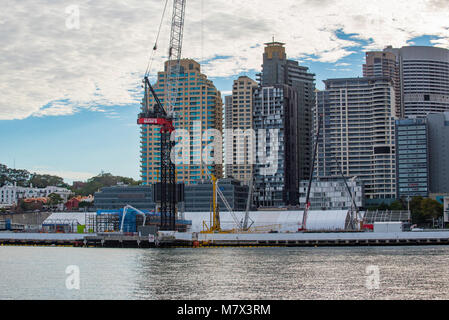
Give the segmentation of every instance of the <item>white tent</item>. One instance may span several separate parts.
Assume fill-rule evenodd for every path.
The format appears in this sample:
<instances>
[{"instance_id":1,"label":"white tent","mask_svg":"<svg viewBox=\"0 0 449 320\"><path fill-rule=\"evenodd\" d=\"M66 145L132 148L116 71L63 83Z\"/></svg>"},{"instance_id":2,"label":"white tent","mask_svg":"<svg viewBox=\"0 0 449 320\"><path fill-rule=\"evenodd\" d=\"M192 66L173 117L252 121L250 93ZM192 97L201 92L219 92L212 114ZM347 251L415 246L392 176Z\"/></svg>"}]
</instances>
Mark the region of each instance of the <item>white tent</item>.
<instances>
[{"instance_id":1,"label":"white tent","mask_svg":"<svg viewBox=\"0 0 449 320\"><path fill-rule=\"evenodd\" d=\"M44 224L51 224L55 222L56 221L76 221L81 225L85 225L85 220L86 214L85 212L55 212L50 215L43 223ZM88 214L96 214L94 213L86 213Z\"/></svg>"},{"instance_id":2,"label":"white tent","mask_svg":"<svg viewBox=\"0 0 449 320\"><path fill-rule=\"evenodd\" d=\"M296 232L302 227L303 211L253 211L249 213L250 219L254 221L252 228L262 231ZM309 211L306 226L307 230L316 231L340 231L345 230L349 217L349 210L325 210L323 211ZM210 223L210 212L186 212L184 217L188 220L192 220L192 232L198 232L203 230L203 220L209 227ZM233 229L237 227L232 216L229 212L224 211L220 213L220 222L222 230ZM235 212L238 221L243 221L245 212Z\"/></svg>"}]
</instances>

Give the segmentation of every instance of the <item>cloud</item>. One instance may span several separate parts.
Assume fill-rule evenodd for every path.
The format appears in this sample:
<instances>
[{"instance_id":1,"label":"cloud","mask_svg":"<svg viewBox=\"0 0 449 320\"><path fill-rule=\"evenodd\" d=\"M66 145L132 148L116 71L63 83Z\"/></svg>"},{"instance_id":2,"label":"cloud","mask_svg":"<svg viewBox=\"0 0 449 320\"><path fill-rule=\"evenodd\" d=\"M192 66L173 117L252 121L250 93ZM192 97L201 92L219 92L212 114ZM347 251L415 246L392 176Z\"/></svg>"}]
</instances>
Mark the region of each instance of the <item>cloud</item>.
<instances>
[{"instance_id":1,"label":"cloud","mask_svg":"<svg viewBox=\"0 0 449 320\"><path fill-rule=\"evenodd\" d=\"M351 64L350 63L346 63L342 62L340 63L336 63L335 66L340 66L338 67L343 66L351 66Z\"/></svg>"},{"instance_id":2,"label":"cloud","mask_svg":"<svg viewBox=\"0 0 449 320\"><path fill-rule=\"evenodd\" d=\"M78 172L74 171L56 170L48 169L45 167L36 167L30 170L30 171L34 173L41 174L47 174L61 177L62 178L66 181L85 181L97 175L89 172Z\"/></svg>"},{"instance_id":3,"label":"cloud","mask_svg":"<svg viewBox=\"0 0 449 320\"><path fill-rule=\"evenodd\" d=\"M109 106L122 106L140 102L142 94L140 85L154 41L165 1L156 0L123 0L119 1L95 0L56 1L50 0L3 0L0 16L0 120L21 119L32 116L70 115L84 109L107 112ZM210 77L231 77L243 72L260 70L264 42L269 42L274 34L276 40L285 42L289 58L334 63L361 49L368 50L381 49L390 44L397 47L407 44L408 40L424 35L434 35L433 45L445 47L449 46L449 33L446 0L375 0L371 1L349 0L286 0L274 2L223 0L187 1L183 48L183 56L203 62L203 71ZM157 53L151 69L152 76L161 69L167 50L171 13L168 9L163 25ZM73 14L66 9L74 6L79 9L79 28L73 28Z\"/></svg>"}]
</instances>

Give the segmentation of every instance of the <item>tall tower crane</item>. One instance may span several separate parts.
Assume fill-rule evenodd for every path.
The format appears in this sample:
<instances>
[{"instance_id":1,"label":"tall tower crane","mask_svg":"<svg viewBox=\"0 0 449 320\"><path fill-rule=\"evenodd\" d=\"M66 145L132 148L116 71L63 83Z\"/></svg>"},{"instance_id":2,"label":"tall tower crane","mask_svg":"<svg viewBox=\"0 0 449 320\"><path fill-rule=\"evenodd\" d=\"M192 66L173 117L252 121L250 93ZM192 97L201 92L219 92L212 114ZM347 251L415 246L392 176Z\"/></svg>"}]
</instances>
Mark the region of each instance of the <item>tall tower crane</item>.
<instances>
[{"instance_id":1,"label":"tall tower crane","mask_svg":"<svg viewBox=\"0 0 449 320\"><path fill-rule=\"evenodd\" d=\"M154 187L159 190L160 199L156 199L160 204L160 209L161 219L160 230L168 231L172 231L176 230L176 205L177 201L176 182L176 175L175 166L170 157L174 143L171 139L171 135L175 130L173 123L174 118L173 97L177 95L177 87L179 82L180 66L186 0L173 0L173 8L170 40L166 73L166 101L165 109L151 84L146 73L143 81L145 90L143 108L143 112L139 114L137 122L140 125L156 125L161 127L160 152L160 183ZM150 109L149 100L151 94L154 98L155 104ZM153 50L156 50L157 46L156 44Z\"/></svg>"}]
</instances>

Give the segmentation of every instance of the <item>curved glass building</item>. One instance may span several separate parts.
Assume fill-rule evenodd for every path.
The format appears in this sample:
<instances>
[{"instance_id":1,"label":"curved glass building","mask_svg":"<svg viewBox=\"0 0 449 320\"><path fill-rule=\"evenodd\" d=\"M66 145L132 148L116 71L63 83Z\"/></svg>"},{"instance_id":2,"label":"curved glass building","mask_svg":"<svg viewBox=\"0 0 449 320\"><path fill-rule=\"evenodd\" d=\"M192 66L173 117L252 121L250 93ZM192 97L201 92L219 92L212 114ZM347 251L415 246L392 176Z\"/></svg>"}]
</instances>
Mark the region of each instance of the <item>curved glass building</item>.
<instances>
[{"instance_id":1,"label":"curved glass building","mask_svg":"<svg viewBox=\"0 0 449 320\"><path fill-rule=\"evenodd\" d=\"M409 46L398 49L389 46L381 52L368 52L366 62L364 66L364 76L370 77L375 76L384 76L392 78L397 96L396 100L400 106L396 113L397 116L407 118L414 117L425 118L429 113L442 112L449 110L449 50L442 48L423 46Z\"/></svg>"}]
</instances>

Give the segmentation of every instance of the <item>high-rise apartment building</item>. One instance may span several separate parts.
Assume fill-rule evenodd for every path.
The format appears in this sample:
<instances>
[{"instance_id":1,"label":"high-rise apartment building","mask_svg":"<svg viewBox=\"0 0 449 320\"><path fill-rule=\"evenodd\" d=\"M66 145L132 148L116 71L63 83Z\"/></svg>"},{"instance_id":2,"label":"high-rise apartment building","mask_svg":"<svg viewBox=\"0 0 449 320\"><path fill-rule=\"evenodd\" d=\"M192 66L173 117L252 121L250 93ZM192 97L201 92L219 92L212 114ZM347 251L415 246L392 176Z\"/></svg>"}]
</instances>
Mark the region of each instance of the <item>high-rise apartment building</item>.
<instances>
[{"instance_id":1,"label":"high-rise apartment building","mask_svg":"<svg viewBox=\"0 0 449 320\"><path fill-rule=\"evenodd\" d=\"M225 96L225 109L224 113L225 119L225 128L227 129L232 128L232 119L233 113L232 115L233 110L232 105L232 100L233 96L231 95L227 95L229 96Z\"/></svg>"},{"instance_id":2,"label":"high-rise apartment building","mask_svg":"<svg viewBox=\"0 0 449 320\"><path fill-rule=\"evenodd\" d=\"M311 159L311 138L312 114L315 98L314 92L315 88L314 75L308 72L308 68L299 66L298 62L287 59L284 43L274 42L266 44L263 56L262 72L259 76L260 85L254 92L253 124L257 134L262 131L266 132L264 138L257 137L257 157L266 160L256 161L255 172L255 204L260 207L275 207L298 204L299 180L308 179ZM275 163L265 162L271 157L276 157ZM278 169L275 173L271 172L274 166Z\"/></svg>"},{"instance_id":3,"label":"high-rise apartment building","mask_svg":"<svg viewBox=\"0 0 449 320\"><path fill-rule=\"evenodd\" d=\"M429 150L430 180L430 193L449 193L449 111L442 113L429 114L427 117L429 140Z\"/></svg>"},{"instance_id":4,"label":"high-rise apartment building","mask_svg":"<svg viewBox=\"0 0 449 320\"><path fill-rule=\"evenodd\" d=\"M364 76L383 76L391 78L396 92L396 98L398 106L396 114L401 117L426 117L428 113L439 112L443 112L449 109L449 50L442 48L423 46L410 46L399 48L401 49L389 47L380 52L368 52L366 55L366 63L364 66Z\"/></svg>"},{"instance_id":5,"label":"high-rise apartment building","mask_svg":"<svg viewBox=\"0 0 449 320\"><path fill-rule=\"evenodd\" d=\"M408 119L396 120L396 167L397 199L405 199L409 197L420 196L427 197L429 193L429 173L428 134L426 119Z\"/></svg>"},{"instance_id":6,"label":"high-rise apartment building","mask_svg":"<svg viewBox=\"0 0 449 320\"><path fill-rule=\"evenodd\" d=\"M297 204L300 177L299 172L299 160L298 122L297 93L293 88L286 85L260 86L254 92L254 127L256 134L256 163L254 167L254 180L255 188L253 201L257 207L279 207Z\"/></svg>"},{"instance_id":7,"label":"high-rise apartment building","mask_svg":"<svg viewBox=\"0 0 449 320\"><path fill-rule=\"evenodd\" d=\"M318 177L342 177L339 168L346 177L358 177L363 181L365 188L365 194L368 199L378 199L372 202L381 202L385 199L396 199L395 162L395 133L394 126L395 116L393 111L395 106L395 95L392 82L389 78L363 78L329 79L324 81L326 87L324 91L317 92L317 102L314 111L314 131L316 135L319 120L321 123L321 131L318 140L317 158L314 175Z\"/></svg>"},{"instance_id":8,"label":"high-rise apartment building","mask_svg":"<svg viewBox=\"0 0 449 320\"><path fill-rule=\"evenodd\" d=\"M396 111L394 110L396 117L401 118L403 112L401 108L401 92L400 71L399 62L395 53L382 51L380 52L366 52L366 62L363 66L363 77L386 77L391 79L395 92Z\"/></svg>"},{"instance_id":9,"label":"high-rise apartment building","mask_svg":"<svg viewBox=\"0 0 449 320\"><path fill-rule=\"evenodd\" d=\"M233 82L232 96L226 97L226 106L225 117L226 121L225 126L229 135L225 134L226 148L225 154L226 158L226 177L238 179L245 184L249 184L252 174L253 164L251 160L254 152L252 146L251 136L244 136L245 132L253 128L253 112L252 93L254 88L257 87L257 82L243 75ZM230 134L232 129L232 135Z\"/></svg>"},{"instance_id":10,"label":"high-rise apartment building","mask_svg":"<svg viewBox=\"0 0 449 320\"><path fill-rule=\"evenodd\" d=\"M192 59L181 59L180 64L180 73L174 76L178 81L176 86L170 85L174 93L175 99L171 98L176 116L174 123L175 130L184 129L189 133L188 142L188 155L186 161L176 166L177 180L186 184L195 184L202 180L208 180L208 172L214 174L218 177L222 177L222 163L214 164L208 162L217 150L212 150L205 159L203 150L207 150L207 146L212 142L206 130L211 129L216 129L222 132L222 102L221 95L214 85L212 81L207 79L207 76L201 73L200 65ZM159 181L160 157L160 126L141 126L141 178L144 185L152 184ZM167 92L166 76L167 65L166 61L164 71L158 73L158 78L154 88L162 103L166 108ZM150 105L154 105L154 98L150 96Z\"/></svg>"},{"instance_id":11,"label":"high-rise apartment building","mask_svg":"<svg viewBox=\"0 0 449 320\"><path fill-rule=\"evenodd\" d=\"M315 75L309 72L308 68L299 65L297 61L287 59L285 48L283 43L273 41L266 44L265 50L263 56L262 72L260 75L260 86L286 85L291 86L297 92L298 126L297 130L299 149L299 172L301 179L308 179L311 165L311 156L312 152L311 143L312 139L311 135L312 125L312 109L315 104Z\"/></svg>"}]
</instances>

